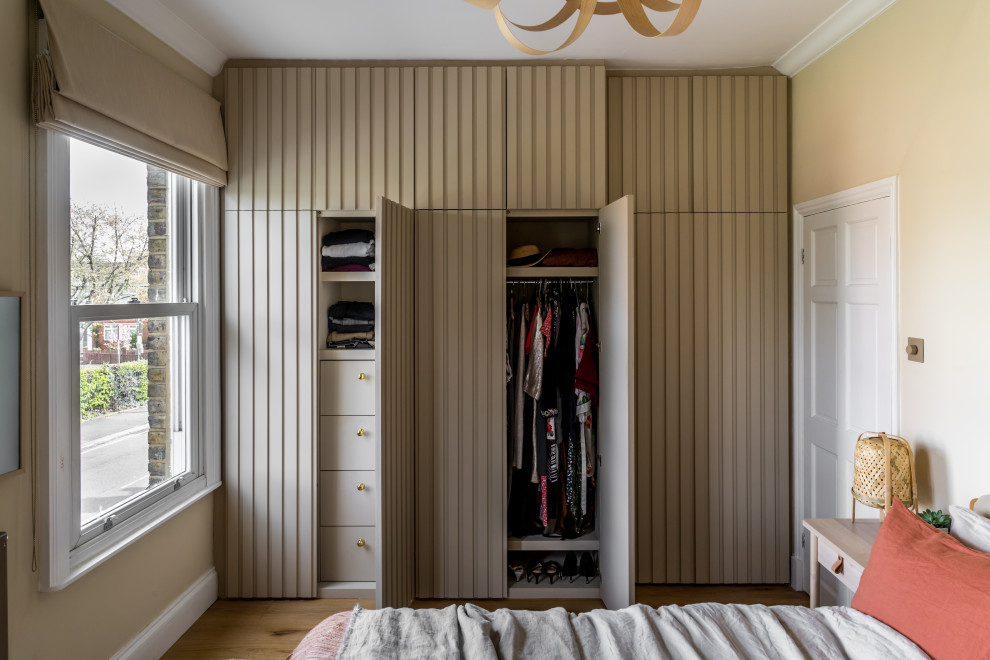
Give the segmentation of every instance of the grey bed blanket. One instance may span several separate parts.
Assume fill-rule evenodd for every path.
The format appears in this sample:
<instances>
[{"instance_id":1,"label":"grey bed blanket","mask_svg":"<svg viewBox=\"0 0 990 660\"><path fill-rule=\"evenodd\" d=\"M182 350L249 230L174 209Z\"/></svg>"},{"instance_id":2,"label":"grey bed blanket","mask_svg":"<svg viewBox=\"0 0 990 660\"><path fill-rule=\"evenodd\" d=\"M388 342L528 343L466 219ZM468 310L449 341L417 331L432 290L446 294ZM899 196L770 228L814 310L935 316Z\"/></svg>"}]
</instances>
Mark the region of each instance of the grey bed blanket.
<instances>
[{"instance_id":1,"label":"grey bed blanket","mask_svg":"<svg viewBox=\"0 0 990 660\"><path fill-rule=\"evenodd\" d=\"M519 658L757 658L848 658L859 659L896 658L904 660L929 657L909 640L882 623L858 611L841 607L812 609L788 606L706 604L652 608L640 604L617 611L598 610L582 614L570 614L560 607L544 612L501 609L492 613L473 605L417 610L409 609L355 610L337 658L461 658L472 659Z\"/></svg>"}]
</instances>

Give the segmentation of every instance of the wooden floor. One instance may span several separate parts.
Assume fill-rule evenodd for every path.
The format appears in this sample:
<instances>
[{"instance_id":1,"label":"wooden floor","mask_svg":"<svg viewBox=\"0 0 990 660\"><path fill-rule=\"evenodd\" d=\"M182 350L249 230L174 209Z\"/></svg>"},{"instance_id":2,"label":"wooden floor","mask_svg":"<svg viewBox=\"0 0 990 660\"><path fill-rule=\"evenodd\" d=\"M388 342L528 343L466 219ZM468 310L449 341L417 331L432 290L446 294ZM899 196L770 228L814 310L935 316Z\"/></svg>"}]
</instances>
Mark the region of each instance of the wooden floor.
<instances>
[{"instance_id":1,"label":"wooden floor","mask_svg":"<svg viewBox=\"0 0 990 660\"><path fill-rule=\"evenodd\" d=\"M374 600L321 599L316 600L244 601L217 601L162 658L166 660L284 660L308 631L330 614L351 609L356 603L366 608L374 608ZM636 601L656 608L663 605L708 602L779 605L808 605L807 593L793 591L789 586L681 586L637 585ZM412 607L439 607L470 602L491 610L510 606L517 609L542 610L560 606L574 612L582 612L603 607L601 600L547 600L517 601L495 600L460 601L438 600L417 600Z\"/></svg>"}]
</instances>

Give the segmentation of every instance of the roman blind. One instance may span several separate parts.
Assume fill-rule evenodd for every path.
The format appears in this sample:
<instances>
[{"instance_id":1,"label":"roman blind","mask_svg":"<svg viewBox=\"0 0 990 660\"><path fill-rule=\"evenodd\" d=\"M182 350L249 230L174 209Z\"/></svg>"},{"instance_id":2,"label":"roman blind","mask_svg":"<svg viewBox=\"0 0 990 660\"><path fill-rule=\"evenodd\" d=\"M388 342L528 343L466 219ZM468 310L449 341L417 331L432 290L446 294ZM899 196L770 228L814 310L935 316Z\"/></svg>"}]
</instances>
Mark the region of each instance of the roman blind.
<instances>
[{"instance_id":1,"label":"roman blind","mask_svg":"<svg viewBox=\"0 0 990 660\"><path fill-rule=\"evenodd\" d=\"M47 47L36 58L33 74L33 107L35 123L42 127L62 132L216 186L226 186L227 154L219 101L62 0L40 0L45 18L39 41L44 46L47 31Z\"/></svg>"}]
</instances>

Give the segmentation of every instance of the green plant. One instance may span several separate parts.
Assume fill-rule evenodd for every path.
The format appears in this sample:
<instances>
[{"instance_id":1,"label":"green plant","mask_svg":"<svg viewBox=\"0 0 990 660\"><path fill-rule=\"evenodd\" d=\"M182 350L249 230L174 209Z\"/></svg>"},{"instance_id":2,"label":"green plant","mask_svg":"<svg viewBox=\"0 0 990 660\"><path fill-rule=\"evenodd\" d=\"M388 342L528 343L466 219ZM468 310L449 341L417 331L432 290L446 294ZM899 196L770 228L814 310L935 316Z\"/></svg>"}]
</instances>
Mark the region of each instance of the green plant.
<instances>
[{"instance_id":1,"label":"green plant","mask_svg":"<svg viewBox=\"0 0 990 660\"><path fill-rule=\"evenodd\" d=\"M951 526L951 516L942 512L942 510L934 511L927 509L922 512L918 515L921 519L935 528L949 530Z\"/></svg>"},{"instance_id":2,"label":"green plant","mask_svg":"<svg viewBox=\"0 0 990 660\"><path fill-rule=\"evenodd\" d=\"M107 413L134 408L148 401L148 366L145 360L127 363L81 367L80 372L80 413L84 419Z\"/></svg>"}]
</instances>

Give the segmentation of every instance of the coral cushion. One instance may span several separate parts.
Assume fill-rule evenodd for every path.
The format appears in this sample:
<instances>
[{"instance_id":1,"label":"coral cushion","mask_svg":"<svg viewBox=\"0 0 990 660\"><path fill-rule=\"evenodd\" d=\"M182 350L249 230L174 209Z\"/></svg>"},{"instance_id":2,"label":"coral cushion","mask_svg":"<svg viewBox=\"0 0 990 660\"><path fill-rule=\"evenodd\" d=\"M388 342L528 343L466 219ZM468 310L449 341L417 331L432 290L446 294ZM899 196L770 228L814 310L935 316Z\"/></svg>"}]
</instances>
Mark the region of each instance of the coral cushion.
<instances>
[{"instance_id":1,"label":"coral cushion","mask_svg":"<svg viewBox=\"0 0 990 660\"><path fill-rule=\"evenodd\" d=\"M959 541L930 527L895 498L891 509L882 525L852 604L854 608L883 622L913 641L935 659L990 659L990 555L963 546Z\"/></svg>"}]
</instances>

